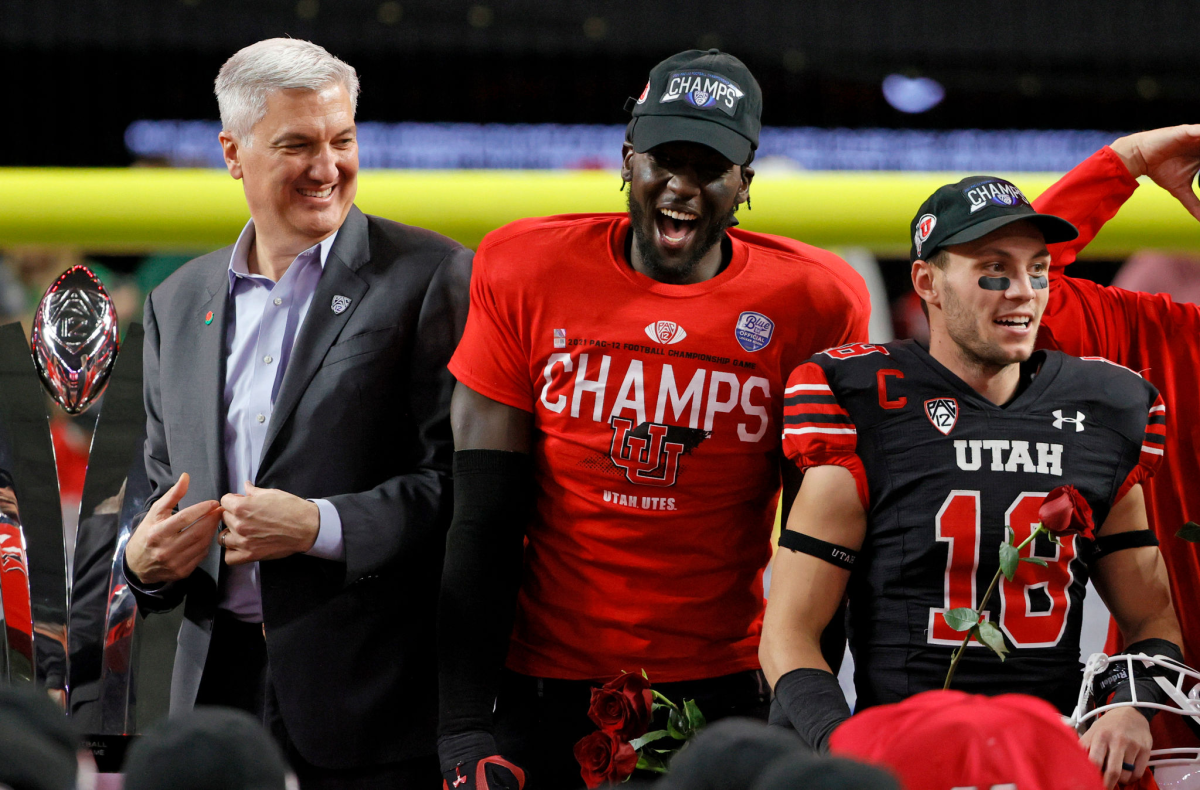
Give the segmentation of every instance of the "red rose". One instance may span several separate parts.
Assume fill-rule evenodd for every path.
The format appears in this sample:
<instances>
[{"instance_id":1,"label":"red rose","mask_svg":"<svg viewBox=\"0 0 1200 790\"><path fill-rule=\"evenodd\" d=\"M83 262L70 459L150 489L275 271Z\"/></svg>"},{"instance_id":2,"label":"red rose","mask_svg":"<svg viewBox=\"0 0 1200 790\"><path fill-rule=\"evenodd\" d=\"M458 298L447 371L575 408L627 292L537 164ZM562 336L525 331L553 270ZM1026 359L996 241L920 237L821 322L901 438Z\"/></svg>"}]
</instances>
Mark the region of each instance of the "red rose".
<instances>
[{"instance_id":1,"label":"red rose","mask_svg":"<svg viewBox=\"0 0 1200 790\"><path fill-rule=\"evenodd\" d=\"M622 782L632 774L638 761L638 754L628 742L619 738L612 733L601 730L584 737L574 746L573 753L581 768L580 774L588 789L592 790L604 783L615 784Z\"/></svg>"},{"instance_id":2,"label":"red rose","mask_svg":"<svg viewBox=\"0 0 1200 790\"><path fill-rule=\"evenodd\" d=\"M1064 536L1076 534L1090 540L1094 539L1094 526L1091 508L1081 493L1071 485L1064 485L1056 488L1047 495L1039 509L1039 517L1046 530L1055 535Z\"/></svg>"},{"instance_id":3,"label":"red rose","mask_svg":"<svg viewBox=\"0 0 1200 790\"><path fill-rule=\"evenodd\" d=\"M652 708L652 695L649 681L639 674L626 673L599 688L592 689L588 716L601 730L608 731L626 740L631 740L645 734L651 724Z\"/></svg>"}]
</instances>

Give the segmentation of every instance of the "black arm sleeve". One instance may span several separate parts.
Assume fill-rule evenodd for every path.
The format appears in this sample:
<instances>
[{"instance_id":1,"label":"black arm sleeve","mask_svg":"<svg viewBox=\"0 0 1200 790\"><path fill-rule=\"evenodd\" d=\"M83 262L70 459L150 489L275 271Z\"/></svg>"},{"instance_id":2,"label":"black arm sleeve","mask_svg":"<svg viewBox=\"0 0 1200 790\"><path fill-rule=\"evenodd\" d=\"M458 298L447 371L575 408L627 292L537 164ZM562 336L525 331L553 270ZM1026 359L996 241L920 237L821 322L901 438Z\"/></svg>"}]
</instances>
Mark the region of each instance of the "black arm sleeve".
<instances>
[{"instance_id":1,"label":"black arm sleeve","mask_svg":"<svg viewBox=\"0 0 1200 790\"><path fill-rule=\"evenodd\" d=\"M453 453L454 514L448 535L438 614L438 649L440 694L439 741L474 730L490 733L499 676L507 652L523 565L523 537L532 504L531 460L528 454L494 450L467 450Z\"/></svg>"},{"instance_id":2,"label":"black arm sleeve","mask_svg":"<svg viewBox=\"0 0 1200 790\"><path fill-rule=\"evenodd\" d=\"M834 729L849 718L851 713L836 677L830 672L813 668L800 668L789 672L780 677L775 686L769 721L773 725L793 727L805 743L815 751L828 752L828 740Z\"/></svg>"}]
</instances>

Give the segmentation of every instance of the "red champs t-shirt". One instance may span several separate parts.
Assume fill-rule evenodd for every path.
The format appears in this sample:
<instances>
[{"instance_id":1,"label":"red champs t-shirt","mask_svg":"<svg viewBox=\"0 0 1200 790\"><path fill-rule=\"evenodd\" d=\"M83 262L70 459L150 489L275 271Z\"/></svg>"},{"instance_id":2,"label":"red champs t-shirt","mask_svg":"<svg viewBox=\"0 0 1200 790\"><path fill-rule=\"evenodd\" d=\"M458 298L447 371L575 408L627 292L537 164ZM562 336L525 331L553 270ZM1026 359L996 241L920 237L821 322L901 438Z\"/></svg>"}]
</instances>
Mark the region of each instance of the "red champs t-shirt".
<instances>
[{"instance_id":1,"label":"red champs t-shirt","mask_svg":"<svg viewBox=\"0 0 1200 790\"><path fill-rule=\"evenodd\" d=\"M716 278L695 285L667 285L633 271L624 255L630 223L626 214L564 215L520 221L488 234L474 258L469 321L449 368L460 382L486 397L533 413L536 510L527 530L525 568L507 666L518 672L543 678L590 679L645 669L654 682L713 677L758 667L757 649L764 603L762 586L780 484L780 443L784 383L790 370L821 349L866 339L869 301L863 280L838 256L791 240L733 229L731 262Z\"/></svg>"}]
</instances>

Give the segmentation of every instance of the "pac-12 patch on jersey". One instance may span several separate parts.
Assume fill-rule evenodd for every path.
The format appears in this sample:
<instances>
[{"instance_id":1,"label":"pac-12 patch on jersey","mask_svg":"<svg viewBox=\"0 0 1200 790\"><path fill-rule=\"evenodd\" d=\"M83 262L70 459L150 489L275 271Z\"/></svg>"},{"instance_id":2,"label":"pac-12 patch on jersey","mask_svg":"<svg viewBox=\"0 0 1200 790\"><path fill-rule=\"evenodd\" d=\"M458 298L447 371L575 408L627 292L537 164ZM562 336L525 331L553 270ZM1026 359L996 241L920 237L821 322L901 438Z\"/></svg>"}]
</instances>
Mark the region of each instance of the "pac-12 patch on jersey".
<instances>
[{"instance_id":1,"label":"pac-12 patch on jersey","mask_svg":"<svg viewBox=\"0 0 1200 790\"><path fill-rule=\"evenodd\" d=\"M944 435L948 435L953 429L958 417L958 405L955 398L933 398L925 401L925 413L932 424Z\"/></svg>"},{"instance_id":2,"label":"pac-12 patch on jersey","mask_svg":"<svg viewBox=\"0 0 1200 790\"><path fill-rule=\"evenodd\" d=\"M751 311L747 311L740 314L735 329L735 337L742 348L748 352L756 352L767 346L771 340L775 326L773 321L761 313Z\"/></svg>"}]
</instances>

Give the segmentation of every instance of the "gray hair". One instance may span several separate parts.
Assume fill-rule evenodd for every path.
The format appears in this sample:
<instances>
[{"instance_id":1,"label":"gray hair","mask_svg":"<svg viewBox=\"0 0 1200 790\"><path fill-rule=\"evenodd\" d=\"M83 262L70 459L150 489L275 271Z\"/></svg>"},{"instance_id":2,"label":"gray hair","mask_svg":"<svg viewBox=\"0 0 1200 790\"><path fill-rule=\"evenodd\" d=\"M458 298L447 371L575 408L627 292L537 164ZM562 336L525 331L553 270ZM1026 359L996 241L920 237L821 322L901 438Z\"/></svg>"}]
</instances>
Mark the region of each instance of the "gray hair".
<instances>
[{"instance_id":1,"label":"gray hair","mask_svg":"<svg viewBox=\"0 0 1200 790\"><path fill-rule=\"evenodd\" d=\"M351 98L352 108L356 110L360 87L355 69L332 55L324 48L311 42L287 38L274 38L257 42L240 50L227 60L220 70L215 82L215 88L223 129L242 141L248 140L251 128L266 115L268 94L274 90L295 89L318 91L337 83L345 87Z\"/></svg>"}]
</instances>

